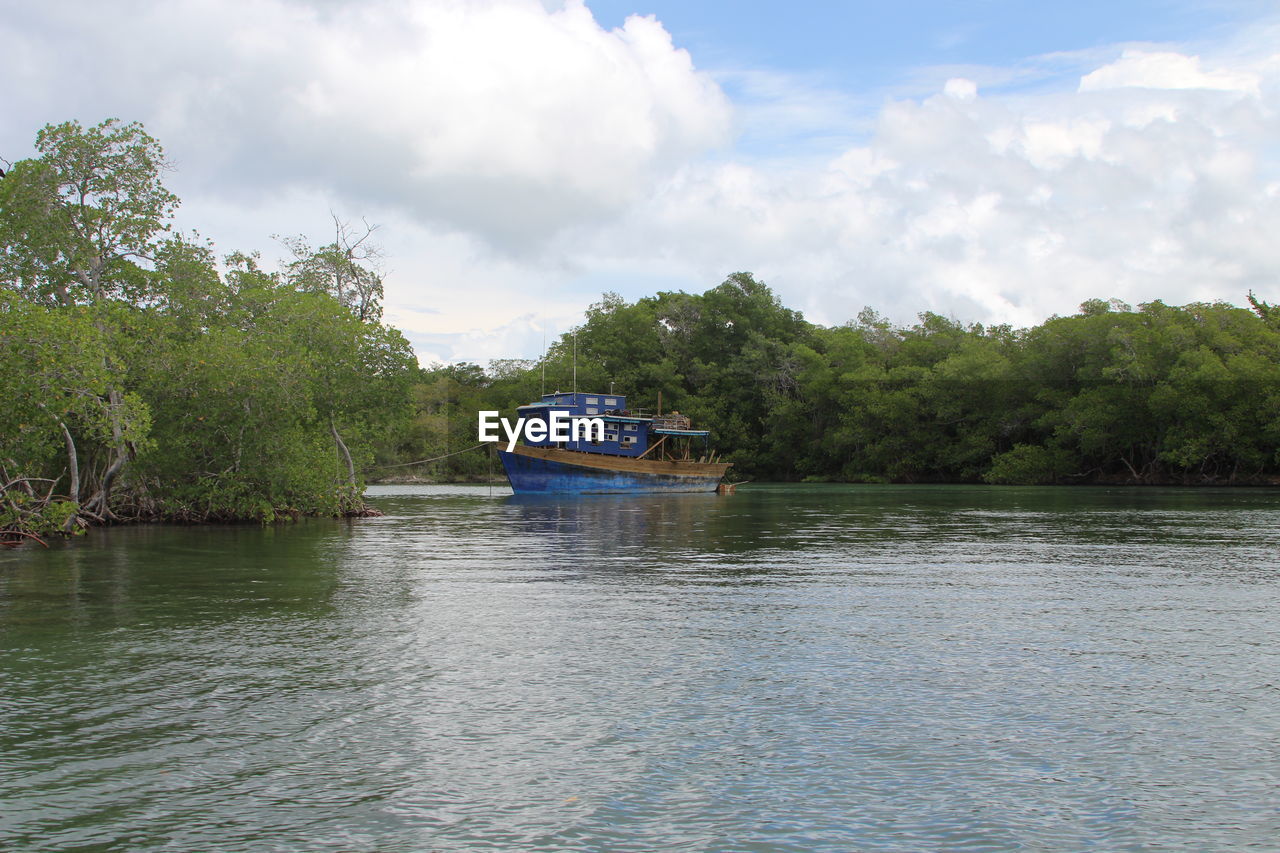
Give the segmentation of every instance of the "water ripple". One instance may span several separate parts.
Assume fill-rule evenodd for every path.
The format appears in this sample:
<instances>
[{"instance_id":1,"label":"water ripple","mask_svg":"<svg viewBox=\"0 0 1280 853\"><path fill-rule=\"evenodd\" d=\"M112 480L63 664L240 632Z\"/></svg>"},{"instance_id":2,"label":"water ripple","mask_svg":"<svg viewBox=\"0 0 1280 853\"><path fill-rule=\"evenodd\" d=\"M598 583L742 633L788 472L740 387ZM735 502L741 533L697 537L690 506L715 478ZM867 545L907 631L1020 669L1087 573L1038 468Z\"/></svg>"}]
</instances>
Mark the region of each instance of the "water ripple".
<instances>
[{"instance_id":1,"label":"water ripple","mask_svg":"<svg viewBox=\"0 0 1280 853\"><path fill-rule=\"evenodd\" d=\"M358 522L315 522L281 528L115 530L45 552L0 555L0 849L188 851L663 850L742 851L1271 850L1280 834L1280 572L1280 506L1269 492L834 488L753 488L729 498L526 500L460 487L379 490L386 517Z\"/></svg>"}]
</instances>

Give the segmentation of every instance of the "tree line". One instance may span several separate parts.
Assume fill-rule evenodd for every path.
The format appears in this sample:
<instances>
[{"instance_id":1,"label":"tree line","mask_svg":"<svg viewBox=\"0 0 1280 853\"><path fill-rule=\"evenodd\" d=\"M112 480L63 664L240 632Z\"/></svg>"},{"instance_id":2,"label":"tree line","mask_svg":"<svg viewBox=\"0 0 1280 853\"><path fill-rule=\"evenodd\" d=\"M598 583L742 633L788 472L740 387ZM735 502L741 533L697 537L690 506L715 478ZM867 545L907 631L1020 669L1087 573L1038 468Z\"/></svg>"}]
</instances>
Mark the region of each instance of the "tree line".
<instances>
[{"instance_id":1,"label":"tree line","mask_svg":"<svg viewBox=\"0 0 1280 853\"><path fill-rule=\"evenodd\" d=\"M1220 484L1280 482L1280 308L1248 294L1249 309L1218 303L1177 306L1090 300L1075 314L1025 329L968 324L927 312L912 326L895 325L869 308L841 327L810 324L749 273L736 273L704 293L662 292L630 302L608 293L539 358L419 367L404 336L381 322L383 289L370 229L335 220L332 241L316 247L300 236L281 240L290 257L279 269L266 271L256 255L235 252L218 259L209 241L173 230L178 198L164 186L165 152L141 125L112 119L88 129L75 122L47 126L36 135L37 157L15 163L0 180L0 538L7 542L126 520L229 521L362 513L365 476L405 471L439 480L483 478L496 472L490 448L474 450L478 410L512 411L545 391L579 389L627 394L633 407L679 409L706 429L742 479L877 482Z\"/></svg>"},{"instance_id":2,"label":"tree line","mask_svg":"<svg viewBox=\"0 0 1280 853\"><path fill-rule=\"evenodd\" d=\"M0 429L0 539L12 541L124 520L228 521L273 519L307 514L350 515L364 512L361 468L371 460L373 441L406 413L417 364L403 335L381 323L382 284L365 246L367 234L336 221L334 242L315 248L299 237L286 243L293 257L281 270L267 272L254 254L234 253L218 261L209 242L172 228L178 200L164 185L163 148L138 124L109 120L88 129L75 122L47 126L36 136L37 157L16 163L0 181Z\"/></svg>"},{"instance_id":3,"label":"tree line","mask_svg":"<svg viewBox=\"0 0 1280 853\"><path fill-rule=\"evenodd\" d=\"M659 397L711 432L742 479L864 482L1208 484L1280 483L1280 309L1249 294L1249 310L1222 303L1173 306L1157 301L1133 307L1114 300L1090 299L1073 316L1055 317L1029 329L969 324L926 312L911 326L895 325L869 308L844 326L825 327L807 322L750 273L738 273L704 293L662 292L630 303L611 293L589 309L575 336L564 334L540 360L434 366L413 387L415 411L398 440L378 448L383 461L445 454L472 443L476 409L512 409L543 392L569 388L575 352L578 389L628 394L632 405L653 408ZM428 475L448 479L484 475L491 463L478 452L422 466Z\"/></svg>"}]
</instances>

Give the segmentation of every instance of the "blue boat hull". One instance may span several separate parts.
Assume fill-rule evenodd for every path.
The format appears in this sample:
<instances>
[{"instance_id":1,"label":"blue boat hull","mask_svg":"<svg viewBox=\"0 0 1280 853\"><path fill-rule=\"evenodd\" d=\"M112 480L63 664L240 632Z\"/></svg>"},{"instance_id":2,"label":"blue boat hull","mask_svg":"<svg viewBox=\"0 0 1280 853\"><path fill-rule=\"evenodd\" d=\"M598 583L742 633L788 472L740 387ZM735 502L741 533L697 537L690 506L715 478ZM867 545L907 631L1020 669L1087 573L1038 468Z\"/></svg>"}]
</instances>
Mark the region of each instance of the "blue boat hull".
<instances>
[{"instance_id":1,"label":"blue boat hull","mask_svg":"<svg viewBox=\"0 0 1280 853\"><path fill-rule=\"evenodd\" d=\"M648 462L626 459L619 462L605 454L589 454L539 449L535 456L528 448L518 447L515 452L499 451L499 455L513 490L516 494L590 494L625 493L714 492L729 466L725 464Z\"/></svg>"}]
</instances>

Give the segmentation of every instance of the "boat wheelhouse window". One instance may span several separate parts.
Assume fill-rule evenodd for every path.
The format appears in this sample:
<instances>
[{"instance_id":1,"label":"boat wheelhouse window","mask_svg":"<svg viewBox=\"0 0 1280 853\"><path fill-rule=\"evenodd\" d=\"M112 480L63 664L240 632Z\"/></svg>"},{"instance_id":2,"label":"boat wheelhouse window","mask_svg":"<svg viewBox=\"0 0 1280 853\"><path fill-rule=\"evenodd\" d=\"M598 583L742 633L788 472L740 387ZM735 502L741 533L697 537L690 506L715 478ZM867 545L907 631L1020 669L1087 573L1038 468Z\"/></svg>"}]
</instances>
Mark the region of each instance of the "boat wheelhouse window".
<instances>
[{"instance_id":1,"label":"boat wheelhouse window","mask_svg":"<svg viewBox=\"0 0 1280 853\"><path fill-rule=\"evenodd\" d=\"M595 415L599 414L598 408L586 408L586 415Z\"/></svg>"},{"instance_id":2,"label":"boat wheelhouse window","mask_svg":"<svg viewBox=\"0 0 1280 853\"><path fill-rule=\"evenodd\" d=\"M604 432L604 439L607 441L618 441L618 434L615 432Z\"/></svg>"},{"instance_id":3,"label":"boat wheelhouse window","mask_svg":"<svg viewBox=\"0 0 1280 853\"><path fill-rule=\"evenodd\" d=\"M637 424L625 424L623 430L633 432L637 430Z\"/></svg>"},{"instance_id":4,"label":"boat wheelhouse window","mask_svg":"<svg viewBox=\"0 0 1280 853\"><path fill-rule=\"evenodd\" d=\"M605 405L609 405L611 406L617 404L617 398L605 398Z\"/></svg>"},{"instance_id":5,"label":"boat wheelhouse window","mask_svg":"<svg viewBox=\"0 0 1280 853\"><path fill-rule=\"evenodd\" d=\"M632 436L624 435L621 440L622 445L630 445L635 444L637 440L637 436Z\"/></svg>"},{"instance_id":6,"label":"boat wheelhouse window","mask_svg":"<svg viewBox=\"0 0 1280 853\"><path fill-rule=\"evenodd\" d=\"M599 404L599 398L595 397L586 397L584 401L588 404Z\"/></svg>"}]
</instances>

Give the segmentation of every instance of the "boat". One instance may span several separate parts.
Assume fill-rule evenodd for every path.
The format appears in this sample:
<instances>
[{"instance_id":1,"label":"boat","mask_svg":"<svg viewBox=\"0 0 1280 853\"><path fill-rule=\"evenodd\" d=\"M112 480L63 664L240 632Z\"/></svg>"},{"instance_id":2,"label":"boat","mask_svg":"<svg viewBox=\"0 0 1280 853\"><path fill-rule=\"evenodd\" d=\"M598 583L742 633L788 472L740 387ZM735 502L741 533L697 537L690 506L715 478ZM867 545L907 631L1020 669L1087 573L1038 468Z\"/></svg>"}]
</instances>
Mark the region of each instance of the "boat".
<instances>
[{"instance_id":1,"label":"boat","mask_svg":"<svg viewBox=\"0 0 1280 853\"><path fill-rule=\"evenodd\" d=\"M566 494L715 492L732 463L720 462L709 448L709 431L692 429L689 418L676 411L665 414L629 409L624 395L573 392L546 394L537 401L517 408L518 415L523 421L543 420L548 428L533 431L548 437L532 441L527 434L524 443L498 453L514 493L520 494ZM557 441L551 430L553 422L569 421L568 440ZM589 433L579 421L603 421L604 432Z\"/></svg>"}]
</instances>

